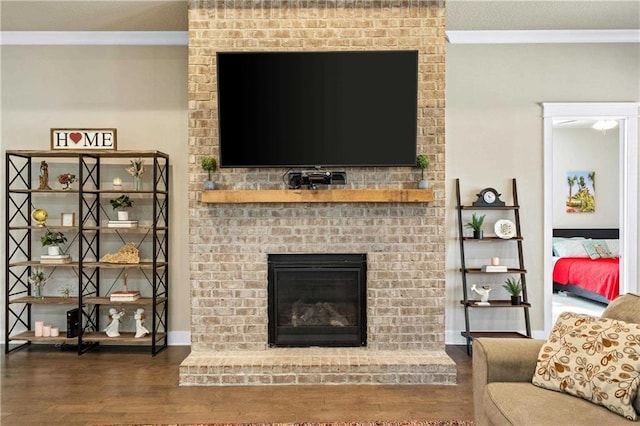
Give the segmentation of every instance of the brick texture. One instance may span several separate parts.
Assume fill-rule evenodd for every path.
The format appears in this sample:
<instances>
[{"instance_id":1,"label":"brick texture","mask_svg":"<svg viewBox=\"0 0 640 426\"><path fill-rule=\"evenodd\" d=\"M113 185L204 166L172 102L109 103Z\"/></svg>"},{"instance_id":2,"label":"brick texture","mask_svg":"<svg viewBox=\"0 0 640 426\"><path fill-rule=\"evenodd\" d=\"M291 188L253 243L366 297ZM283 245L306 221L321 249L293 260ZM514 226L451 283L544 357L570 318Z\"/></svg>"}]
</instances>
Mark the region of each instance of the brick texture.
<instances>
[{"instance_id":1,"label":"brick texture","mask_svg":"<svg viewBox=\"0 0 640 426\"><path fill-rule=\"evenodd\" d=\"M368 257L368 351L387 351L443 350L445 290L444 145L445 69L444 8L439 2L419 1L295 0L271 1L255 0L191 1L189 13L189 135L190 185L189 189L191 321L192 351L258 351L267 350L267 253L366 253ZM429 154L432 164L427 173L435 194L435 201L429 204L375 203L301 204L201 204L198 199L206 174L199 166L201 156L208 155L218 156L216 70L216 51L419 50L418 153ZM419 169L399 168L348 168L348 188L414 188L420 175ZM214 173L217 187L227 189L283 189L283 169L224 169Z\"/></svg>"}]
</instances>

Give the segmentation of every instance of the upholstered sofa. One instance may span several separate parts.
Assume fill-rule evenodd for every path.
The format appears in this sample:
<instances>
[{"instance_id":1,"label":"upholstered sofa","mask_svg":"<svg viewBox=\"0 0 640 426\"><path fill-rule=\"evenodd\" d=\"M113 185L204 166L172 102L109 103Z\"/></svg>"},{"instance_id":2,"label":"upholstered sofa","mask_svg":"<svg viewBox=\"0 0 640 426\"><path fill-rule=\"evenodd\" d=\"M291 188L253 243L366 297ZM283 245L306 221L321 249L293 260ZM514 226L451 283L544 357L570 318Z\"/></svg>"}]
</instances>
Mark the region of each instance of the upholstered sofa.
<instances>
[{"instance_id":1,"label":"upholstered sofa","mask_svg":"<svg viewBox=\"0 0 640 426\"><path fill-rule=\"evenodd\" d=\"M479 338L473 341L473 358L472 362L475 421L477 426L490 425L533 425L537 426L552 425L574 425L578 426L595 425L628 425L636 423L610 411L606 408L575 396L542 388L531 384L540 350L546 340L521 339ZM625 294L612 301L601 317L632 323L640 323L640 296L632 294ZM640 401L637 395L632 404L639 413Z\"/></svg>"}]
</instances>

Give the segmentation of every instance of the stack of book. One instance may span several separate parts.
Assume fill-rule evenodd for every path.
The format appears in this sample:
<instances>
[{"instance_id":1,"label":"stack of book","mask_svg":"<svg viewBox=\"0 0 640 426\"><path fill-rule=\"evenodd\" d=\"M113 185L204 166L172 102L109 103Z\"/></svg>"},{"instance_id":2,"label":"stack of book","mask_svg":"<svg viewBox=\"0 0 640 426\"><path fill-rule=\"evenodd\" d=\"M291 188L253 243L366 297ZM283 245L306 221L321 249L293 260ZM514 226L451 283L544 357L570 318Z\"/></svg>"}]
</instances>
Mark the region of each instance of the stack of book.
<instances>
[{"instance_id":1,"label":"stack of book","mask_svg":"<svg viewBox=\"0 0 640 426\"><path fill-rule=\"evenodd\" d=\"M482 272L507 272L507 266L501 265L483 265L482 268Z\"/></svg>"},{"instance_id":2,"label":"stack of book","mask_svg":"<svg viewBox=\"0 0 640 426\"><path fill-rule=\"evenodd\" d=\"M138 221L136 220L110 220L107 226L110 228L136 228L138 225Z\"/></svg>"},{"instance_id":3,"label":"stack of book","mask_svg":"<svg viewBox=\"0 0 640 426\"><path fill-rule=\"evenodd\" d=\"M115 291L110 294L110 301L115 302L121 302L134 301L140 298L140 291Z\"/></svg>"},{"instance_id":4,"label":"stack of book","mask_svg":"<svg viewBox=\"0 0 640 426\"><path fill-rule=\"evenodd\" d=\"M40 259L40 262L44 264L64 264L71 263L72 261L71 255L67 254L62 254L58 255L42 255Z\"/></svg>"}]
</instances>

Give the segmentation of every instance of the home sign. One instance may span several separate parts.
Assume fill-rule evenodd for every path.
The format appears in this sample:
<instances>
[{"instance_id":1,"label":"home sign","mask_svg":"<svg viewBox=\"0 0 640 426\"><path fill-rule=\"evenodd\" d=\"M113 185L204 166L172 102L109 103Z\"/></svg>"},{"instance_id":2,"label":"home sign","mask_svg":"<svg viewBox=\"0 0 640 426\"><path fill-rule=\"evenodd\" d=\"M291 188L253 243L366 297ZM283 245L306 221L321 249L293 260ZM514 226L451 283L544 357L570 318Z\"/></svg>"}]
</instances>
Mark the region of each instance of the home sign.
<instances>
[{"instance_id":1,"label":"home sign","mask_svg":"<svg viewBox=\"0 0 640 426\"><path fill-rule=\"evenodd\" d=\"M117 129L113 128L98 128L82 129L60 128L51 128L51 150L117 150Z\"/></svg>"}]
</instances>

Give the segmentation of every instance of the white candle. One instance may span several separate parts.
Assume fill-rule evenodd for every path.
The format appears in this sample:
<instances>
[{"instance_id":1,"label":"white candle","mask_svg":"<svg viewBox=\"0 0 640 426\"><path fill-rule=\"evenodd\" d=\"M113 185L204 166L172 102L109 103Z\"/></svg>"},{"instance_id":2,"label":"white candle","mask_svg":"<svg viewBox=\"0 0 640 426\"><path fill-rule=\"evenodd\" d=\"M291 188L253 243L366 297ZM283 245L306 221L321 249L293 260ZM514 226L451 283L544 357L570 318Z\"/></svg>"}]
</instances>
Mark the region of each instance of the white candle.
<instances>
[{"instance_id":1,"label":"white candle","mask_svg":"<svg viewBox=\"0 0 640 426\"><path fill-rule=\"evenodd\" d=\"M59 335L59 328L55 327L51 327L50 332L51 337L58 337Z\"/></svg>"},{"instance_id":2,"label":"white candle","mask_svg":"<svg viewBox=\"0 0 640 426\"><path fill-rule=\"evenodd\" d=\"M50 337L51 335L51 326L49 325L44 325L42 329L42 336L45 337Z\"/></svg>"},{"instance_id":3,"label":"white candle","mask_svg":"<svg viewBox=\"0 0 640 426\"><path fill-rule=\"evenodd\" d=\"M114 188L120 188L122 185L122 179L118 177L114 177L116 178L113 178L113 184Z\"/></svg>"},{"instance_id":4,"label":"white candle","mask_svg":"<svg viewBox=\"0 0 640 426\"><path fill-rule=\"evenodd\" d=\"M35 324L35 336L38 337L42 337L43 335L43 328L44 322L42 321L36 321Z\"/></svg>"},{"instance_id":5,"label":"white candle","mask_svg":"<svg viewBox=\"0 0 640 426\"><path fill-rule=\"evenodd\" d=\"M491 260L491 265L496 266L500 265L499 264L499 257L492 257Z\"/></svg>"}]
</instances>

